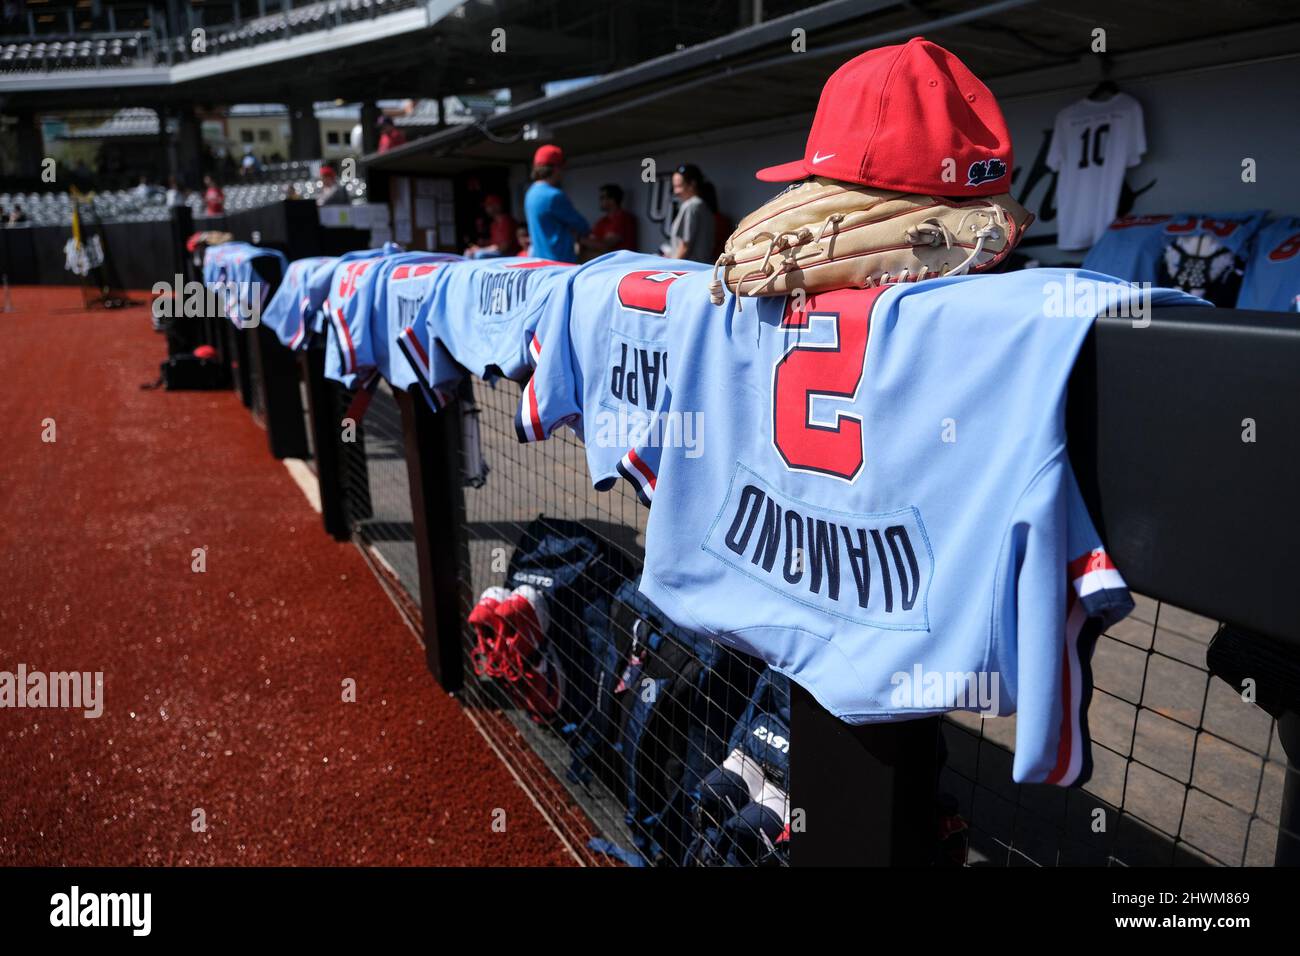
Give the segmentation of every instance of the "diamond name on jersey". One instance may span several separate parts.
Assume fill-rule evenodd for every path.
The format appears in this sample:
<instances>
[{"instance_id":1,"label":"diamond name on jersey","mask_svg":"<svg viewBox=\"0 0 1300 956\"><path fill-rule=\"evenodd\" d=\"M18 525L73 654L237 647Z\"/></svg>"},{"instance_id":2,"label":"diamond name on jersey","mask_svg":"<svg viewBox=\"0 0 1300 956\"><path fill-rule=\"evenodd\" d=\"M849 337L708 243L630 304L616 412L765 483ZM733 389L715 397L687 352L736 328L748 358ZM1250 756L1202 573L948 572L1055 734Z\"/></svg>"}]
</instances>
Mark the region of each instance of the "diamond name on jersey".
<instances>
[{"instance_id":1,"label":"diamond name on jersey","mask_svg":"<svg viewBox=\"0 0 1300 956\"><path fill-rule=\"evenodd\" d=\"M928 629L926 598L933 571L933 558L919 512L914 507L881 514L841 513L776 493L748 468L738 465L722 508L702 548L741 573L790 598L847 619L874 626L899 629Z\"/></svg>"},{"instance_id":2,"label":"diamond name on jersey","mask_svg":"<svg viewBox=\"0 0 1300 956\"><path fill-rule=\"evenodd\" d=\"M524 304L527 300L529 278L534 274L529 269L483 274L479 287L479 314L484 315L496 315L505 314Z\"/></svg>"}]
</instances>

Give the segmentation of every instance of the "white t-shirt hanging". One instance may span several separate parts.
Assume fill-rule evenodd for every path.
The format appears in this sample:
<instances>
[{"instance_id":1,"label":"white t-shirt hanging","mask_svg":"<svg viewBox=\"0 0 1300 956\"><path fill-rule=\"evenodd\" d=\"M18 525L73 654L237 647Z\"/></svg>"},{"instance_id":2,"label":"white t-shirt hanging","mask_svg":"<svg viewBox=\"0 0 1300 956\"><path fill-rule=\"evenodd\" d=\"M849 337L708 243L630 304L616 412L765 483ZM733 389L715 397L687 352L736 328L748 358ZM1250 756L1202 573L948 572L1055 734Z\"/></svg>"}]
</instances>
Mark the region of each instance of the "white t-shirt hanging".
<instances>
[{"instance_id":1,"label":"white t-shirt hanging","mask_svg":"<svg viewBox=\"0 0 1300 956\"><path fill-rule=\"evenodd\" d=\"M1046 165L1059 173L1056 192L1058 219L1058 247L1064 250L1088 249L1116 217L1125 169L1138 164L1146 150L1143 113L1139 102L1125 93L1118 93L1108 100L1098 101L1083 99L1063 109L1056 118Z\"/></svg>"}]
</instances>

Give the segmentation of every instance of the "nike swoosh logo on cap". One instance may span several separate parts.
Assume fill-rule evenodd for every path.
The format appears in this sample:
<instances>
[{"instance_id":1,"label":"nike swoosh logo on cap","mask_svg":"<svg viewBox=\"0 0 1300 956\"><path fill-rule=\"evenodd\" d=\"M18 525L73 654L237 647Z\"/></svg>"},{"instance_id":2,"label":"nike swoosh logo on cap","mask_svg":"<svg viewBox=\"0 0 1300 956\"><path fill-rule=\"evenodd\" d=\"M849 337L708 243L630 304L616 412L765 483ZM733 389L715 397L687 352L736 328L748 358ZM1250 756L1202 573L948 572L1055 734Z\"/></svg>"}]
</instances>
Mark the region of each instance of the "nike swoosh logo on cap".
<instances>
[{"instance_id":1,"label":"nike swoosh logo on cap","mask_svg":"<svg viewBox=\"0 0 1300 956\"><path fill-rule=\"evenodd\" d=\"M817 164L834 157L836 153L827 154L823 156L817 151L811 161L813 164Z\"/></svg>"}]
</instances>

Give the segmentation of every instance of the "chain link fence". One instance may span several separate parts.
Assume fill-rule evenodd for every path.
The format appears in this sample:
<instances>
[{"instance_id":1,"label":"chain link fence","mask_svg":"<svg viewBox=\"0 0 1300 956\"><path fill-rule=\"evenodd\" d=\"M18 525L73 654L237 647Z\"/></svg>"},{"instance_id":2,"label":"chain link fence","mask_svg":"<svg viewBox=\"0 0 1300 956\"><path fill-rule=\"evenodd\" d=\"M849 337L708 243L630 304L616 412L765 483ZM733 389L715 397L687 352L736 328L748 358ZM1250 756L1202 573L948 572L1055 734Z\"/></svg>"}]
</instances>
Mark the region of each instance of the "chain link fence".
<instances>
[{"instance_id":1,"label":"chain link fence","mask_svg":"<svg viewBox=\"0 0 1300 956\"><path fill-rule=\"evenodd\" d=\"M703 654L687 635L633 599L648 513L624 483L604 493L591 489L582 441L565 429L544 443L519 444L512 423L520 392L514 383L474 381L444 413L472 417L457 463L464 486L461 636L466 674L461 697L469 715L579 860L589 865L776 864L788 863L789 780L745 739L757 732L788 752L789 740L748 720L764 670L761 662L715 646ZM1277 837L1285 762L1274 719L1206 670L1206 653L1216 622L1139 595L1135 612L1101 636L1093 659L1094 687L1089 713L1094 771L1089 783L1074 791L1011 782L1015 718L988 720L962 712L945 718L937 841L960 845L946 856L969 865L1271 865ZM601 569L575 613L553 613L548 637L553 666L567 676L562 710L541 719L512 681L474 667L480 634L468 622L480 594L513 584L512 565L540 533L556 530L583 535L599 552ZM419 614L420 582L401 413L386 383L379 386L341 464L349 521L390 594L414 616ZM684 683L692 690L629 736L632 695ZM678 652L651 654L641 642L650 633ZM645 657L659 664L653 680L636 679ZM337 415L344 419L356 394L340 390ZM748 795L734 789L736 777L750 784L758 779ZM758 713L781 713L768 697Z\"/></svg>"}]
</instances>

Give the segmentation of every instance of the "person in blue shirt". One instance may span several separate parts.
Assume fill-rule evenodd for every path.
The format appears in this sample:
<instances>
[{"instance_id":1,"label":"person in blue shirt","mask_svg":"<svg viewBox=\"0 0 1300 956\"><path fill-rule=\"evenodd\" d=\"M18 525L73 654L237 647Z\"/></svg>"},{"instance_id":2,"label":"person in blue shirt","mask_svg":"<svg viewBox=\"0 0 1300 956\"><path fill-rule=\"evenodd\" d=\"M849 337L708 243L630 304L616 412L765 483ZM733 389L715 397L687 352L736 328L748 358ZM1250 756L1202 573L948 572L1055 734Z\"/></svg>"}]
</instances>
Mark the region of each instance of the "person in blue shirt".
<instances>
[{"instance_id":1,"label":"person in blue shirt","mask_svg":"<svg viewBox=\"0 0 1300 956\"><path fill-rule=\"evenodd\" d=\"M554 261L573 263L577 261L576 240L589 234L590 226L587 220L577 211L559 185L563 177L565 157L559 146L545 145L536 150L533 161L532 183L525 197L525 208L533 256Z\"/></svg>"}]
</instances>

